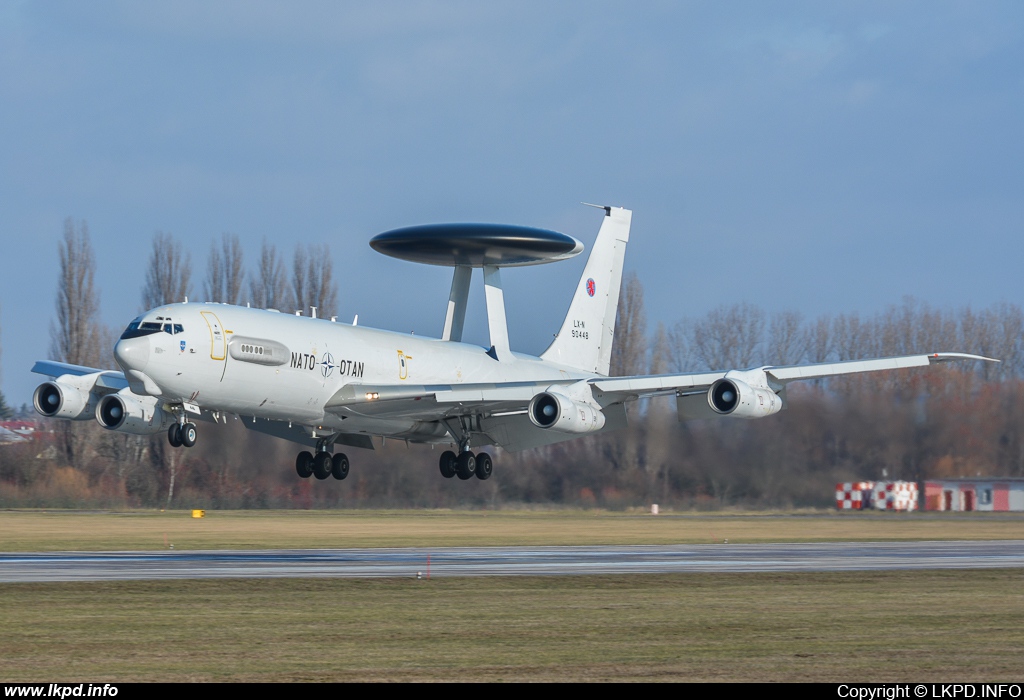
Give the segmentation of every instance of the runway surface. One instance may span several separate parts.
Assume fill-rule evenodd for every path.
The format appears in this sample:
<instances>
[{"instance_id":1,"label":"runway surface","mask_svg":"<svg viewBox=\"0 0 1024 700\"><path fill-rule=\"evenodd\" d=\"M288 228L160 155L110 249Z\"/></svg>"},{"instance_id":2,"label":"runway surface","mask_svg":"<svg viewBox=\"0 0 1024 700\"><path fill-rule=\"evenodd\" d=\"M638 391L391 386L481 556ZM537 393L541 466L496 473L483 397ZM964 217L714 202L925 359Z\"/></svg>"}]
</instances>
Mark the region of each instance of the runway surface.
<instances>
[{"instance_id":1,"label":"runway surface","mask_svg":"<svg viewBox=\"0 0 1024 700\"><path fill-rule=\"evenodd\" d=\"M194 578L371 577L547 575L713 572L760 572L999 568L1024 567L1024 540L875 543L743 544L648 546L422 548L295 550L0 553L0 582L84 581Z\"/></svg>"}]
</instances>

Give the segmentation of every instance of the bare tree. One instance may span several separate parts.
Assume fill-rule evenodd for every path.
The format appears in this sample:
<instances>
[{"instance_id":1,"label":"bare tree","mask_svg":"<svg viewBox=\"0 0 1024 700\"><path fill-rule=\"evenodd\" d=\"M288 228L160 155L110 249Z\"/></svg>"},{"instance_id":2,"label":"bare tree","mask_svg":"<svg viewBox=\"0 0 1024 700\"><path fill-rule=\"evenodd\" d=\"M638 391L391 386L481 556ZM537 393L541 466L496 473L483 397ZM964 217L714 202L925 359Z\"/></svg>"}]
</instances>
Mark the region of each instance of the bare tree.
<instances>
[{"instance_id":1,"label":"bare tree","mask_svg":"<svg viewBox=\"0 0 1024 700\"><path fill-rule=\"evenodd\" d=\"M669 350L669 368L675 372L686 372L707 369L696 356L692 342L692 319L684 318L676 322L668 332L667 339Z\"/></svg>"},{"instance_id":2,"label":"bare tree","mask_svg":"<svg viewBox=\"0 0 1024 700\"><path fill-rule=\"evenodd\" d=\"M7 403L2 390L2 361L0 361L0 419L10 419L14 412ZM0 344L0 360L2 360L2 344ZM2 306L0 306L0 312L2 312Z\"/></svg>"},{"instance_id":3,"label":"bare tree","mask_svg":"<svg viewBox=\"0 0 1024 700\"><path fill-rule=\"evenodd\" d=\"M73 220L69 218L65 220L63 238L59 246L59 261L60 266L56 304L57 320L51 324L51 357L58 361L87 366L99 366L102 355L100 346L101 330L98 316L99 310L99 295L94 285L95 259L90 242L87 223L82 220L76 230Z\"/></svg>"},{"instance_id":4,"label":"bare tree","mask_svg":"<svg viewBox=\"0 0 1024 700\"><path fill-rule=\"evenodd\" d=\"M264 240L256 273L250 276L250 291L252 304L258 308L284 310L288 310L293 306L290 296L283 264L274 246L270 245Z\"/></svg>"},{"instance_id":5,"label":"bare tree","mask_svg":"<svg viewBox=\"0 0 1024 700\"><path fill-rule=\"evenodd\" d=\"M711 310L706 317L695 322L689 329L689 342L692 346L695 357L708 369L740 369L750 367L761 357L765 326L764 313L759 307L746 303L724 306Z\"/></svg>"},{"instance_id":6,"label":"bare tree","mask_svg":"<svg viewBox=\"0 0 1024 700\"><path fill-rule=\"evenodd\" d=\"M802 316L799 312L789 311L773 313L770 318L769 329L768 351L765 360L773 364L784 365L798 364L805 356L804 337L802 330Z\"/></svg>"},{"instance_id":7,"label":"bare tree","mask_svg":"<svg viewBox=\"0 0 1024 700\"><path fill-rule=\"evenodd\" d=\"M820 316L805 329L803 342L807 359L813 363L823 363L828 361L831 351L831 319L826 316Z\"/></svg>"},{"instance_id":8,"label":"bare tree","mask_svg":"<svg viewBox=\"0 0 1024 700\"><path fill-rule=\"evenodd\" d=\"M170 233L158 232L154 236L152 250L147 271L146 282L142 294L143 309L149 309L165 304L183 302L190 294L191 269L190 257L187 253L183 254L181 246Z\"/></svg>"},{"instance_id":9,"label":"bare tree","mask_svg":"<svg viewBox=\"0 0 1024 700\"><path fill-rule=\"evenodd\" d=\"M304 313L309 312L308 303L307 279L308 257L305 247L301 244L297 244L294 252L293 261L292 292L292 300L295 306L295 310Z\"/></svg>"},{"instance_id":10,"label":"bare tree","mask_svg":"<svg viewBox=\"0 0 1024 700\"><path fill-rule=\"evenodd\" d=\"M635 273L631 272L624 281L618 303L610 366L610 376L626 376L642 374L647 366L647 341L646 336L647 324L644 306L644 292L642 284Z\"/></svg>"},{"instance_id":11,"label":"bare tree","mask_svg":"<svg viewBox=\"0 0 1024 700\"><path fill-rule=\"evenodd\" d=\"M995 376L1001 379L1008 377L1019 377L1024 351L1024 314L1019 306L1004 302L999 304L993 309L994 323L995 356L1001 360L1000 366L995 368Z\"/></svg>"},{"instance_id":12,"label":"bare tree","mask_svg":"<svg viewBox=\"0 0 1024 700\"><path fill-rule=\"evenodd\" d=\"M839 361L862 359L874 355L875 335L872 322L864 322L856 312L851 314L841 314L833 319L831 331L832 347Z\"/></svg>"},{"instance_id":13,"label":"bare tree","mask_svg":"<svg viewBox=\"0 0 1024 700\"><path fill-rule=\"evenodd\" d=\"M659 322L656 329L652 346L649 366L651 374L661 374L668 373L670 369L671 357L671 347L668 334L663 323Z\"/></svg>"},{"instance_id":14,"label":"bare tree","mask_svg":"<svg viewBox=\"0 0 1024 700\"><path fill-rule=\"evenodd\" d=\"M318 316L326 318L337 314L337 293L333 278L333 265L330 255L330 248L326 245L312 245L307 251L300 243L296 248L293 263L293 290L296 309L305 313L310 311L310 307L316 307Z\"/></svg>"},{"instance_id":15,"label":"bare tree","mask_svg":"<svg viewBox=\"0 0 1024 700\"><path fill-rule=\"evenodd\" d=\"M190 292L191 269L190 256L182 253L182 248L170 233L157 232L154 237L145 286L142 293L143 308L149 309L165 304L182 302L186 300ZM171 449L162 434L149 437L149 452L155 466L167 468L169 475L169 486L166 507L170 507L173 497L175 480L182 463L181 450ZM147 451L140 444L145 438L136 440L128 439L125 444L116 446L126 453L141 455Z\"/></svg>"},{"instance_id":16,"label":"bare tree","mask_svg":"<svg viewBox=\"0 0 1024 700\"><path fill-rule=\"evenodd\" d=\"M630 272L623 281L618 301L609 372L611 376L626 376L642 374L647 370L647 343L646 332L647 326L643 287L636 274ZM631 430L623 434L609 435L603 443L607 456L616 467L627 471L643 467L646 442ZM631 423L639 418L640 408L635 401L626 405L628 419Z\"/></svg>"},{"instance_id":17,"label":"bare tree","mask_svg":"<svg viewBox=\"0 0 1024 700\"><path fill-rule=\"evenodd\" d=\"M104 360L101 342L108 334L99 321L99 294L94 285L95 261L86 222L81 220L77 228L70 217L65 220L63 237L59 245L59 273L56 303L56 321L51 323L51 358L58 361L92 367L110 367L111 359ZM55 427L58 448L64 463L76 467L82 466L89 457L97 437L93 426L60 420Z\"/></svg>"},{"instance_id":18,"label":"bare tree","mask_svg":"<svg viewBox=\"0 0 1024 700\"><path fill-rule=\"evenodd\" d=\"M208 301L219 302L237 305L240 301L244 278L243 251L239 238L236 234L222 233L220 248L213 242L208 262L208 268L205 286L206 297Z\"/></svg>"}]
</instances>

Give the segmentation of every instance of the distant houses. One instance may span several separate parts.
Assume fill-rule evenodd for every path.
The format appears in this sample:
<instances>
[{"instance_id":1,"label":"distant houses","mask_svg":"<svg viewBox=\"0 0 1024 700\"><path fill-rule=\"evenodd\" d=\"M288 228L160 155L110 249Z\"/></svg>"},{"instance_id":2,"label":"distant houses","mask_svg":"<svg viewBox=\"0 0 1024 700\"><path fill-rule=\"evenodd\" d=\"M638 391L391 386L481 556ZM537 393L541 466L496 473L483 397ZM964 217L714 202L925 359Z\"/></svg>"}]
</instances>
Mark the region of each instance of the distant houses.
<instances>
[{"instance_id":1,"label":"distant houses","mask_svg":"<svg viewBox=\"0 0 1024 700\"><path fill-rule=\"evenodd\" d=\"M935 479L926 481L924 491L924 509L932 511L1024 511L1024 478L977 477L973 478Z\"/></svg>"},{"instance_id":2,"label":"distant houses","mask_svg":"<svg viewBox=\"0 0 1024 700\"><path fill-rule=\"evenodd\" d=\"M17 420L11 420L9 421L0 421L0 445L14 444L27 442L36 438L41 434L41 428L39 424L33 421Z\"/></svg>"}]
</instances>

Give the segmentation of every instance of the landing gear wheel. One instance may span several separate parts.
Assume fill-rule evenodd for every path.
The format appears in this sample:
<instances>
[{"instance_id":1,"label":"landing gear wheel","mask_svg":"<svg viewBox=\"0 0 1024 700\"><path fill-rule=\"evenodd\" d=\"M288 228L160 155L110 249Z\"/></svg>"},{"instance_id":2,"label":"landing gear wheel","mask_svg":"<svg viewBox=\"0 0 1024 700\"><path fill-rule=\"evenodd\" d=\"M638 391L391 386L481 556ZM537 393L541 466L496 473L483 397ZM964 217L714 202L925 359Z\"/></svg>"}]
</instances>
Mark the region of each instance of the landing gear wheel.
<instances>
[{"instance_id":1,"label":"landing gear wheel","mask_svg":"<svg viewBox=\"0 0 1024 700\"><path fill-rule=\"evenodd\" d=\"M457 474L460 480L467 480L473 476L476 466L476 460L472 452L466 451L460 454L457 459L456 468Z\"/></svg>"},{"instance_id":2,"label":"landing gear wheel","mask_svg":"<svg viewBox=\"0 0 1024 700\"><path fill-rule=\"evenodd\" d=\"M299 477L304 478L309 478L313 472L313 455L307 451L303 451L298 454L296 461L296 471Z\"/></svg>"},{"instance_id":3,"label":"landing gear wheel","mask_svg":"<svg viewBox=\"0 0 1024 700\"><path fill-rule=\"evenodd\" d=\"M444 478L451 478L455 476L456 472L456 464L457 456L454 452L449 450L442 453L439 464L440 472Z\"/></svg>"},{"instance_id":4,"label":"landing gear wheel","mask_svg":"<svg viewBox=\"0 0 1024 700\"><path fill-rule=\"evenodd\" d=\"M185 423L180 429L180 437L182 445L190 448L196 444L197 436L196 426L192 423Z\"/></svg>"},{"instance_id":5,"label":"landing gear wheel","mask_svg":"<svg viewBox=\"0 0 1024 700\"><path fill-rule=\"evenodd\" d=\"M332 462L331 455L326 452L318 452L313 459L312 467L314 476L320 480L326 479L331 475L332 467Z\"/></svg>"},{"instance_id":6,"label":"landing gear wheel","mask_svg":"<svg viewBox=\"0 0 1024 700\"><path fill-rule=\"evenodd\" d=\"M176 423L170 426L168 430L168 441L171 447L176 448L182 446L181 433L181 426Z\"/></svg>"},{"instance_id":7,"label":"landing gear wheel","mask_svg":"<svg viewBox=\"0 0 1024 700\"><path fill-rule=\"evenodd\" d=\"M475 476L481 480L486 480L491 476L493 469L493 463L492 459L488 453L483 452L476 455Z\"/></svg>"},{"instance_id":8,"label":"landing gear wheel","mask_svg":"<svg viewBox=\"0 0 1024 700\"><path fill-rule=\"evenodd\" d=\"M342 480L346 478L349 472L349 461L347 457L344 453L338 453L333 456L331 461L332 463L331 473L335 479Z\"/></svg>"}]
</instances>

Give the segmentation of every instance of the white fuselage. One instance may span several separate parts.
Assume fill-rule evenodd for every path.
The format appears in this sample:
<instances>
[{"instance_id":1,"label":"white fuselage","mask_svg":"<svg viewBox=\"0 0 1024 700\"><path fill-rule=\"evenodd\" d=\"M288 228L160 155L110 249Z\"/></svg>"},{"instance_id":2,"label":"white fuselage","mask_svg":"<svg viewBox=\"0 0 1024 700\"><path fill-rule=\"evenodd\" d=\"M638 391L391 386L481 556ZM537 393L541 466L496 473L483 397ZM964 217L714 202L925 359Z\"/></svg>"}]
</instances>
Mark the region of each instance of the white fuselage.
<instances>
[{"instance_id":1,"label":"white fuselage","mask_svg":"<svg viewBox=\"0 0 1024 700\"><path fill-rule=\"evenodd\" d=\"M189 303L163 306L141 315L136 323L162 324L172 329L119 340L114 353L135 392L158 396L168 403L190 403L208 411L292 422L337 431L403 436L417 429L418 420L366 415L345 407L325 411L324 406L344 385L445 385L540 381L590 377L595 375L516 353L510 361L497 361L481 346L416 336L264 310L209 303Z\"/></svg>"}]
</instances>

